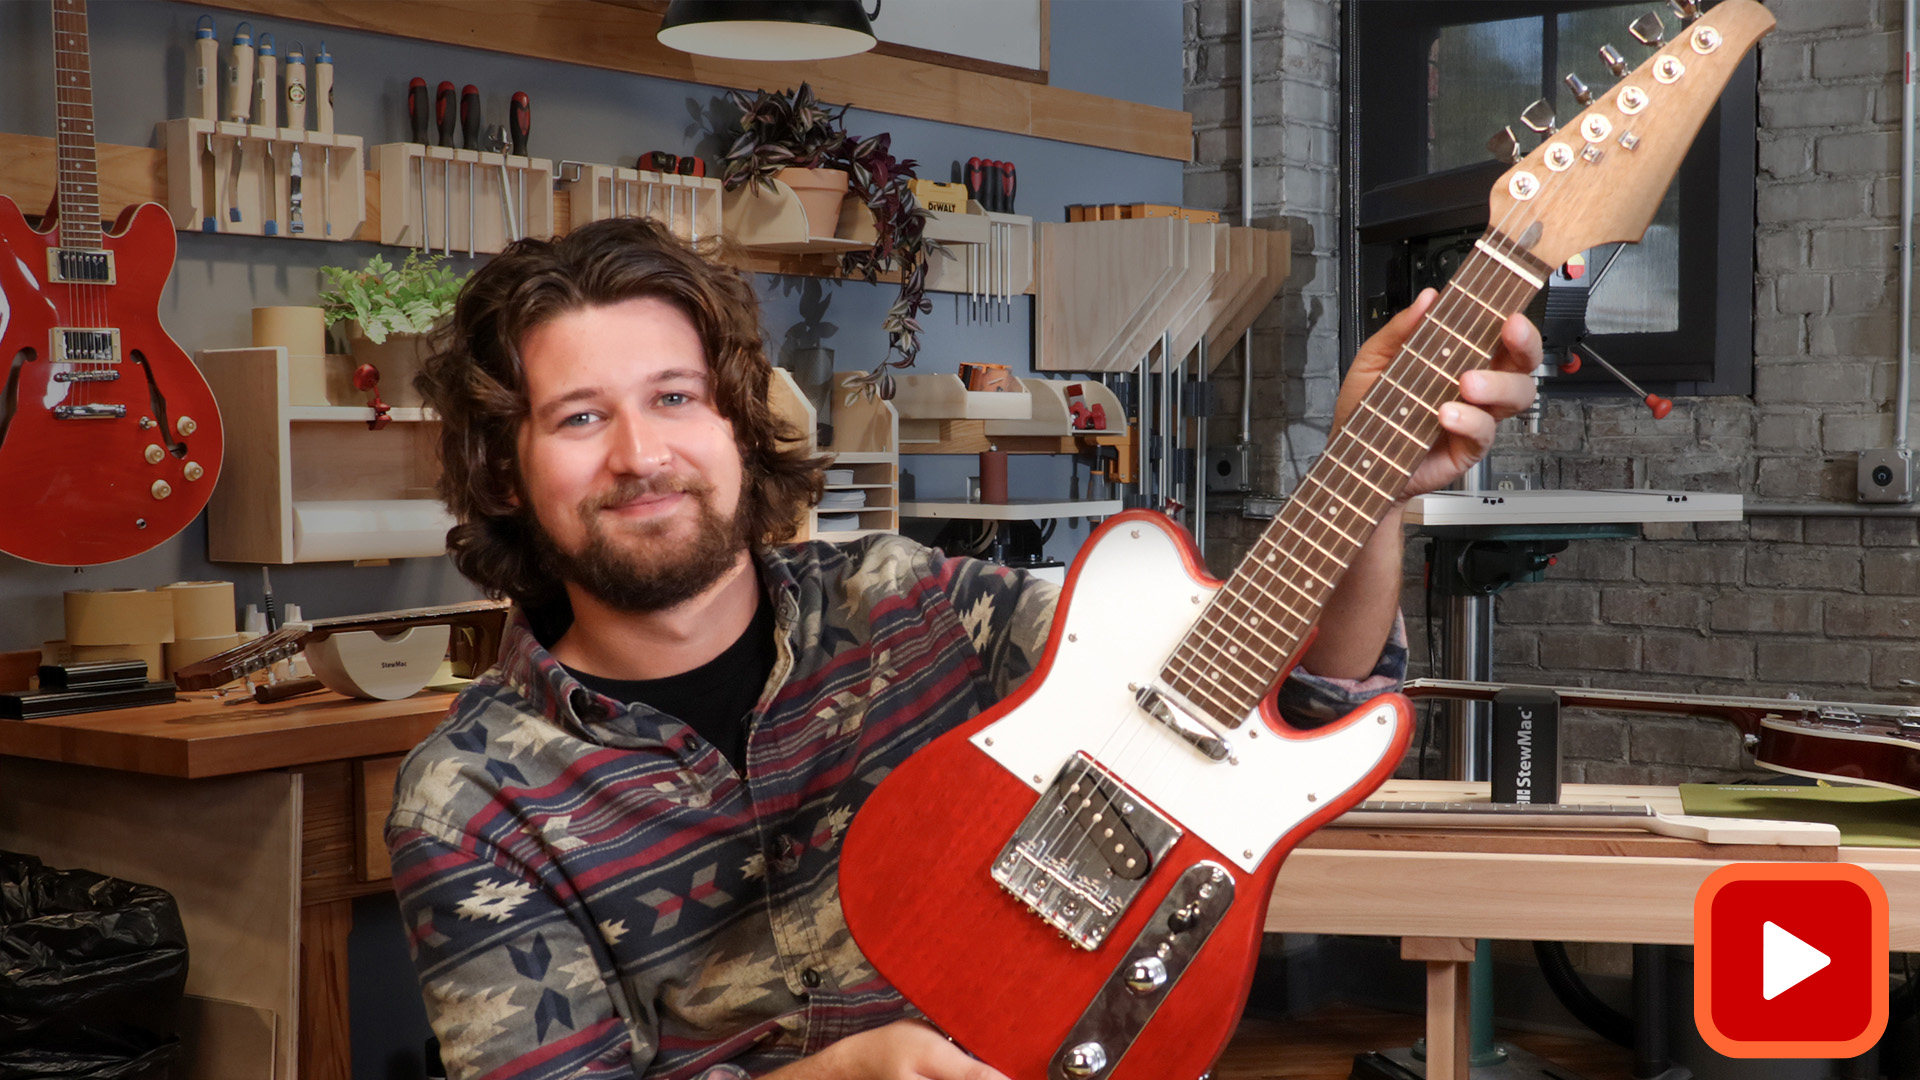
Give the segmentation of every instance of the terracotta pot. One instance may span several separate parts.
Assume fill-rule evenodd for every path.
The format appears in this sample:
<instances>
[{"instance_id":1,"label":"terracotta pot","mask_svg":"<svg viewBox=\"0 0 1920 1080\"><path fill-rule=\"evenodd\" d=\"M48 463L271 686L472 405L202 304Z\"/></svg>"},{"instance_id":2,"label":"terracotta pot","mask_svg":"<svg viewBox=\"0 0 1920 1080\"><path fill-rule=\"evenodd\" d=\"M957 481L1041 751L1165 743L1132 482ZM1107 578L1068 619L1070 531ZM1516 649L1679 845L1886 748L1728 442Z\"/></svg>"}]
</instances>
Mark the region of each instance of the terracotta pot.
<instances>
[{"instance_id":1,"label":"terracotta pot","mask_svg":"<svg viewBox=\"0 0 1920 1080\"><path fill-rule=\"evenodd\" d=\"M844 170L786 168L776 174L775 178L793 190L807 216L809 236L834 237L840 215L840 207L849 188L849 174Z\"/></svg>"},{"instance_id":2,"label":"terracotta pot","mask_svg":"<svg viewBox=\"0 0 1920 1080\"><path fill-rule=\"evenodd\" d=\"M336 404L365 404L370 394L351 389L351 369L361 364L371 364L379 370L381 376L378 386L380 398L390 406L418 407L425 403L413 385L413 378L421 369L429 350L427 334L389 334L384 343L374 343L363 335L357 322L348 321L346 339L352 357L344 389L331 377L328 381L329 398L343 389L349 398Z\"/></svg>"}]
</instances>

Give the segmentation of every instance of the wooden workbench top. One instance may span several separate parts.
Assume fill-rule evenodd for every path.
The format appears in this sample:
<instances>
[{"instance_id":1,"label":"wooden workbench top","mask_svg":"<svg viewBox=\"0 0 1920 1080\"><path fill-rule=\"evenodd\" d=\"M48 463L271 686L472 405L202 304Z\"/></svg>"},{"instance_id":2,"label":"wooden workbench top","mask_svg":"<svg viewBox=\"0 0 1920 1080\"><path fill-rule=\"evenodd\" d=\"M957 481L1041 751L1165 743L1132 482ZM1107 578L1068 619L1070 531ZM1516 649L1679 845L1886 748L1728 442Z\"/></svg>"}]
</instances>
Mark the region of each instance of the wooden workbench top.
<instances>
[{"instance_id":1,"label":"wooden workbench top","mask_svg":"<svg viewBox=\"0 0 1920 1080\"><path fill-rule=\"evenodd\" d=\"M427 691L396 701L359 700L325 691L284 702L264 705L243 698L230 705L206 695L184 696L168 704L25 721L0 720L0 754L181 778L198 778L405 752L417 744L444 718L453 698L452 694Z\"/></svg>"}]
</instances>

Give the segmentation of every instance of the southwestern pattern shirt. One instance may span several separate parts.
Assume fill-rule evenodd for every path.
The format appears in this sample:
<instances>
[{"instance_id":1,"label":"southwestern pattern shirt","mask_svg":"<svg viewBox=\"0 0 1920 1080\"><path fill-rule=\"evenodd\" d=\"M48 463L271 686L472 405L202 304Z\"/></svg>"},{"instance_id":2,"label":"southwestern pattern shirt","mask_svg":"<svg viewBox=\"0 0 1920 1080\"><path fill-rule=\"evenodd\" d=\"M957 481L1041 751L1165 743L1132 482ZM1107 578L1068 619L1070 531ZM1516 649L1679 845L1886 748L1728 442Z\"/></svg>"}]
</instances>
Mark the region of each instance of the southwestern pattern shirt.
<instances>
[{"instance_id":1,"label":"southwestern pattern shirt","mask_svg":"<svg viewBox=\"0 0 1920 1080\"><path fill-rule=\"evenodd\" d=\"M386 831L397 891L432 1025L451 1079L529 1080L610 1075L716 1080L762 1074L858 1032L915 1014L869 965L849 936L837 897L837 842L866 796L906 756L1004 697L1032 671L1043 651L1058 589L1031 576L882 535L842 547L818 542L762 552L762 579L775 605L778 660L751 718L745 778L687 725L645 706L615 702L583 687L544 648L521 613L510 623L499 664L459 696L449 718L405 760ZM1406 657L1398 627L1372 678L1356 683L1296 673L1282 688L1282 705L1296 722L1334 718L1399 683Z\"/></svg>"}]
</instances>

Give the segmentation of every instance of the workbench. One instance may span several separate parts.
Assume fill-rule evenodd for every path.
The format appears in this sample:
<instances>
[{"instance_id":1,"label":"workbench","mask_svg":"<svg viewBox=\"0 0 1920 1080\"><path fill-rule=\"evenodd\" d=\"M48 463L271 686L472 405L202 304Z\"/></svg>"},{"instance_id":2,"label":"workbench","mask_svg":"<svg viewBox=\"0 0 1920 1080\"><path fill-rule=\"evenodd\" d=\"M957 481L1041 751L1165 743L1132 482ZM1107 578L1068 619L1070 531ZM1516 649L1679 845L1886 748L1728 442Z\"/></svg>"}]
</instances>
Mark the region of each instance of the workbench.
<instances>
[{"instance_id":1,"label":"workbench","mask_svg":"<svg viewBox=\"0 0 1920 1080\"><path fill-rule=\"evenodd\" d=\"M36 855L53 867L81 867L165 888L175 896L187 934L190 960L182 1022L189 1078L245 1076L269 1080L351 1080L347 942L354 898L392 890L382 831L399 760L445 717L452 695L426 692L398 701L362 701L324 692L265 706L242 696L189 695L169 704L0 725L0 848Z\"/></svg>"},{"instance_id":2,"label":"workbench","mask_svg":"<svg viewBox=\"0 0 1920 1080\"><path fill-rule=\"evenodd\" d=\"M171 704L0 725L0 848L36 854L54 866L79 866L167 888L178 900L192 950L184 1022L193 1050L187 1077L242 1076L287 1080L351 1080L346 943L354 898L391 890L382 830L398 762L445 717L451 695L427 692L397 702L360 701L325 693L274 705L226 704L205 694ZM1892 950L1920 950L1920 850L1846 847L1778 852L1611 831L1556 830L1517 836L1512 830L1327 828L1306 839L1282 868L1267 918L1270 931L1401 936L1404 956L1428 962L1430 1078L1463 1080L1466 1022L1465 965L1475 938L1691 944L1694 892L1718 865L1778 857L1846 859L1872 869L1890 896ZM1643 802L1678 813L1677 789L1565 785L1562 801ZM1376 798L1431 801L1485 788L1461 783L1392 781Z\"/></svg>"},{"instance_id":3,"label":"workbench","mask_svg":"<svg viewBox=\"0 0 1920 1080\"><path fill-rule=\"evenodd\" d=\"M1694 897L1708 874L1730 862L1836 858L1863 866L1877 877L1889 895L1890 951L1920 951L1920 849L1841 846L1825 849L1717 845L1613 830L1353 829L1335 826L1311 835L1283 863L1268 912L1269 932L1400 936L1403 958L1428 963L1428 1080L1467 1080L1468 970L1476 938L1691 945ZM1677 788L1563 784L1562 802L1643 803L1675 815L1682 809ZM1385 800L1433 801L1472 792L1484 799L1487 785L1455 781L1389 781L1373 798Z\"/></svg>"}]
</instances>

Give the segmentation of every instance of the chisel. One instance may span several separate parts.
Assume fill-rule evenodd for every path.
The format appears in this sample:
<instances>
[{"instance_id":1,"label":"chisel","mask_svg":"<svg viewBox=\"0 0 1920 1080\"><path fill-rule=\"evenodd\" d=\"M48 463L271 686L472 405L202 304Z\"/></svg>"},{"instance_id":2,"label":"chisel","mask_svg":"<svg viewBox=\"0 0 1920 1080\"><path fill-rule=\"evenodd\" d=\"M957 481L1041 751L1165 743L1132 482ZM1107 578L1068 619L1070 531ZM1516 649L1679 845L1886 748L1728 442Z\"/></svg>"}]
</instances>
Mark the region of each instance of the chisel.
<instances>
[{"instance_id":1,"label":"chisel","mask_svg":"<svg viewBox=\"0 0 1920 1080\"><path fill-rule=\"evenodd\" d=\"M186 97L188 114L191 118L218 121L217 92L218 88L216 27L212 16L204 15L199 18L193 44L193 59L188 79Z\"/></svg>"},{"instance_id":2,"label":"chisel","mask_svg":"<svg viewBox=\"0 0 1920 1080\"><path fill-rule=\"evenodd\" d=\"M285 70L286 126L300 133L298 139L305 141L307 91L303 43L294 42L286 57ZM300 143L295 141L290 157L289 194L289 221L288 230L290 234L304 234L302 203L303 162Z\"/></svg>"},{"instance_id":3,"label":"chisel","mask_svg":"<svg viewBox=\"0 0 1920 1080\"><path fill-rule=\"evenodd\" d=\"M475 85L467 84L462 88L460 106L460 118L463 148L470 152L477 152L480 147L479 143L481 114L479 91ZM471 260L475 254L474 236L475 226L475 163L469 162L467 166L468 188L468 255Z\"/></svg>"},{"instance_id":4,"label":"chisel","mask_svg":"<svg viewBox=\"0 0 1920 1080\"><path fill-rule=\"evenodd\" d=\"M512 142L512 154L524 158L529 155L530 119L530 100L526 92L515 92L510 99L509 134ZM528 196L526 175L527 169L524 164L519 171L518 199L520 237L524 238L527 234L532 218Z\"/></svg>"},{"instance_id":5,"label":"chisel","mask_svg":"<svg viewBox=\"0 0 1920 1080\"><path fill-rule=\"evenodd\" d=\"M255 102L255 121L270 132L263 142L263 151L266 162L265 181L265 208L263 235L278 236L278 199L277 170L274 151L278 124L278 86L274 37L269 31L259 34L254 88Z\"/></svg>"},{"instance_id":6,"label":"chisel","mask_svg":"<svg viewBox=\"0 0 1920 1080\"><path fill-rule=\"evenodd\" d=\"M304 224L302 214L302 189L303 167L300 145L296 143L292 148L290 158L289 191L289 233L295 235L304 234Z\"/></svg>"},{"instance_id":7,"label":"chisel","mask_svg":"<svg viewBox=\"0 0 1920 1080\"><path fill-rule=\"evenodd\" d=\"M230 51L228 100L229 120L244 127L250 116L254 59L250 22L241 22L236 28ZM238 223L243 220L239 204L239 189L244 153L244 136L237 134L230 163L228 200L230 222Z\"/></svg>"},{"instance_id":8,"label":"chisel","mask_svg":"<svg viewBox=\"0 0 1920 1080\"><path fill-rule=\"evenodd\" d=\"M418 246L430 252L431 246L428 230L426 163L425 147L428 143L431 105L425 80L420 77L415 77L410 81L407 99L411 129L412 141L422 146L422 152L418 159L419 213L420 220Z\"/></svg>"},{"instance_id":9,"label":"chisel","mask_svg":"<svg viewBox=\"0 0 1920 1080\"><path fill-rule=\"evenodd\" d=\"M493 125L486 129L484 137L485 146L490 151L501 155L498 165L502 186L501 199L503 211L504 236L505 242L510 243L519 238L506 157L510 146L505 125Z\"/></svg>"},{"instance_id":10,"label":"chisel","mask_svg":"<svg viewBox=\"0 0 1920 1080\"><path fill-rule=\"evenodd\" d=\"M455 95L455 86L449 81L442 81L436 90L435 111L440 147L451 149L454 145L453 137L457 121ZM442 244L443 254L448 257L452 256L451 235L451 155L443 164L443 231Z\"/></svg>"},{"instance_id":11,"label":"chisel","mask_svg":"<svg viewBox=\"0 0 1920 1080\"><path fill-rule=\"evenodd\" d=\"M327 50L325 42L321 41L314 62L312 99L315 107L317 132L329 137L323 150L323 167L321 189L324 236L331 236L330 184L332 136L334 131L332 90L334 69L331 55Z\"/></svg>"}]
</instances>

